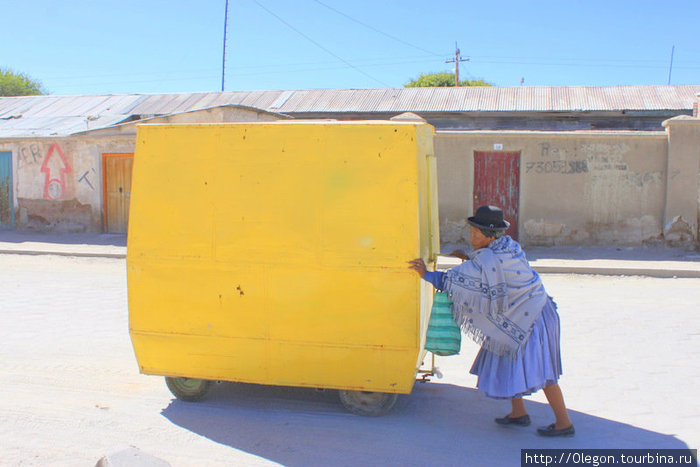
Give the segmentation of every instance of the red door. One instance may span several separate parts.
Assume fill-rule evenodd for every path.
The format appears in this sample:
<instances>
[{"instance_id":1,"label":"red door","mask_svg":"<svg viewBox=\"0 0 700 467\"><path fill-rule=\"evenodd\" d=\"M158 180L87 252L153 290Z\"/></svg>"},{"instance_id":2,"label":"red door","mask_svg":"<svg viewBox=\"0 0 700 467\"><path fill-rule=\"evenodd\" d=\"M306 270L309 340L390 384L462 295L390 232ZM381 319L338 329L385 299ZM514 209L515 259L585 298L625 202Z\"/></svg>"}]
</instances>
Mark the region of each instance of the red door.
<instances>
[{"instance_id":1,"label":"red door","mask_svg":"<svg viewBox=\"0 0 700 467\"><path fill-rule=\"evenodd\" d=\"M474 152L474 213L479 206L486 205L494 205L503 209L505 219L511 224L506 233L516 240L518 239L519 186L520 164L520 152L509 152L496 151L492 152Z\"/></svg>"}]
</instances>

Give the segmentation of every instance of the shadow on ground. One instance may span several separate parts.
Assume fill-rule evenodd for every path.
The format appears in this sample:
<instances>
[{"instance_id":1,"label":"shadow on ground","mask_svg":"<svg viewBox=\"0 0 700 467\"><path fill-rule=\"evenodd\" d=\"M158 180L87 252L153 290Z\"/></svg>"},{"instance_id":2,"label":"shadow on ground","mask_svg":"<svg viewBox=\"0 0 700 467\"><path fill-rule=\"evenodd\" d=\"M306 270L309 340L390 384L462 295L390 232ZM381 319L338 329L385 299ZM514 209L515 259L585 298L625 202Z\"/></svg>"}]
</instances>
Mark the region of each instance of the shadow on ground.
<instances>
[{"instance_id":1,"label":"shadow on ground","mask_svg":"<svg viewBox=\"0 0 700 467\"><path fill-rule=\"evenodd\" d=\"M286 466L351 466L360 465L409 466L520 465L520 448L635 448L639 449L668 448L687 449L688 445L672 436L574 411L570 412L578 434L572 438L545 439L535 435L535 427L553 422L549 406L531 401L526 402L534 424L527 428L500 427L493 423L493 418L508 413L510 403L488 399L476 390L448 384L429 383L416 385L411 396L401 396L391 414L377 418L368 418L349 414L339 403L336 391L317 391L312 389L282 388L232 383L221 383L213 388L207 400L195 404L173 400L161 414L175 424L214 441Z\"/></svg>"}]
</instances>

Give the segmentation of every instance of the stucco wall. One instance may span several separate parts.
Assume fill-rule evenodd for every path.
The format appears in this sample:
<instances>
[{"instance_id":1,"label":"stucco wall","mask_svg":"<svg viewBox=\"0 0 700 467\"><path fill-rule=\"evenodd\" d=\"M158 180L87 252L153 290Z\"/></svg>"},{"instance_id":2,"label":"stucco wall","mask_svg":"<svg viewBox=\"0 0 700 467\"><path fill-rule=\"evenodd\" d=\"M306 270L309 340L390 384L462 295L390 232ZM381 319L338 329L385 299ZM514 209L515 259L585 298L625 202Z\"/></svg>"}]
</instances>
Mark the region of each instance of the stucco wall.
<instances>
[{"instance_id":1,"label":"stucco wall","mask_svg":"<svg viewBox=\"0 0 700 467\"><path fill-rule=\"evenodd\" d=\"M700 171L699 169L697 180L698 185L697 206L697 218L700 222ZM700 117L700 94L698 94L698 98L696 102L693 107L693 116L697 118ZM700 244L700 225L699 227L698 238ZM699 165L700 167L700 160Z\"/></svg>"},{"instance_id":2,"label":"stucco wall","mask_svg":"<svg viewBox=\"0 0 700 467\"><path fill-rule=\"evenodd\" d=\"M666 240L675 243L685 243L697 239L698 228L698 204L695 195L699 188L699 183L697 175L700 165L700 119L686 116L680 116L667 120L663 123L667 130L668 138L668 151L669 157L667 167L668 180L665 205L664 232Z\"/></svg>"},{"instance_id":3,"label":"stucco wall","mask_svg":"<svg viewBox=\"0 0 700 467\"><path fill-rule=\"evenodd\" d=\"M464 219L473 212L474 151L493 151L496 144L504 151L521 151L520 184L520 241L527 245L582 245L605 244L636 245L661 238L663 230L667 152L666 132L483 132L439 132L434 143L438 161L438 172L442 239L446 242L459 242L468 240L468 231Z\"/></svg>"},{"instance_id":4,"label":"stucco wall","mask_svg":"<svg viewBox=\"0 0 700 467\"><path fill-rule=\"evenodd\" d=\"M0 150L12 151L13 157L13 187L16 210L16 228L25 229L77 232L91 231L98 232L102 230L102 183L101 158L103 153L134 153L134 137L117 137L101 138L82 136L81 137L26 139L0 142Z\"/></svg>"}]
</instances>

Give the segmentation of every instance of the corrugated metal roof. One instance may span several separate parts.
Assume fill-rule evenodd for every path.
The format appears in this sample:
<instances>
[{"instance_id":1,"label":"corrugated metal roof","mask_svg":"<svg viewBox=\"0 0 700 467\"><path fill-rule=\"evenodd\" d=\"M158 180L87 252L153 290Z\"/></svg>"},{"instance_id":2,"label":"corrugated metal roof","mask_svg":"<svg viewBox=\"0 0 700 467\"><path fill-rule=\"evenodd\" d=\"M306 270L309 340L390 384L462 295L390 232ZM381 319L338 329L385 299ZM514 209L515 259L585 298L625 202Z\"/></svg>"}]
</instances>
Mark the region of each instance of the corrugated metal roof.
<instances>
[{"instance_id":1,"label":"corrugated metal roof","mask_svg":"<svg viewBox=\"0 0 700 467\"><path fill-rule=\"evenodd\" d=\"M110 126L132 117L167 115L225 105L240 105L284 114L391 113L411 112L426 113L457 112L562 112L634 110L641 111L691 111L700 91L700 85L680 85L676 86L623 86L601 87L580 86L560 87L473 87L360 89L285 90L135 95L53 96L0 97L0 137L66 135L82 131Z\"/></svg>"},{"instance_id":2,"label":"corrugated metal roof","mask_svg":"<svg viewBox=\"0 0 700 467\"><path fill-rule=\"evenodd\" d=\"M471 111L494 112L518 112L603 111L638 110L642 111L671 110L690 110L700 91L700 85L681 85L675 86L551 87L469 87L332 90L270 91L276 98L285 93L285 101L274 108L281 113L321 113L360 112L364 113L413 111L422 112L467 112ZM270 108L258 103L252 106L269 110Z\"/></svg>"},{"instance_id":3,"label":"corrugated metal roof","mask_svg":"<svg viewBox=\"0 0 700 467\"><path fill-rule=\"evenodd\" d=\"M0 120L0 138L22 137L63 136L94 129L103 128L117 124L125 120L125 116L102 116L94 119L85 117L47 117L49 116L22 118L15 118L7 120Z\"/></svg>"}]
</instances>

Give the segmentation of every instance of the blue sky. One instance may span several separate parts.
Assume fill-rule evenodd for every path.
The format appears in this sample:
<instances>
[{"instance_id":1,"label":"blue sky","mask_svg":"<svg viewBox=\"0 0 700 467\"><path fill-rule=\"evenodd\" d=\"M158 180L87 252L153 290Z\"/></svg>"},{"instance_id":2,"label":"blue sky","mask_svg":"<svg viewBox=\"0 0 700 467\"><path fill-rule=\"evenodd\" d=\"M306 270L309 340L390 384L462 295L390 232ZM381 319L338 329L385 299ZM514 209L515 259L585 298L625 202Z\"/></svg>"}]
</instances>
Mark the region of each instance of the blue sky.
<instances>
[{"instance_id":1,"label":"blue sky","mask_svg":"<svg viewBox=\"0 0 700 467\"><path fill-rule=\"evenodd\" d=\"M522 77L529 86L667 84L674 45L671 84L700 84L700 0L631 1L601 0L516 1L316 0L229 0L225 90L400 87L423 72L451 71L453 65L444 62L453 57L457 41L463 57L471 59L459 65L462 79L483 79L499 86L519 86ZM221 91L225 0L0 0L1 16L0 67L28 74L53 94L105 94Z\"/></svg>"}]
</instances>

